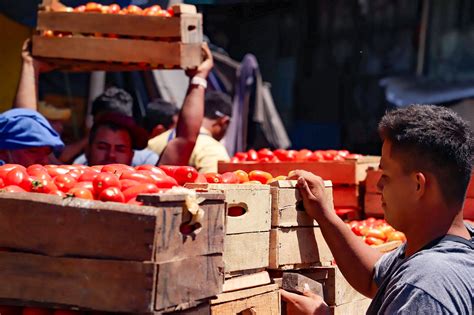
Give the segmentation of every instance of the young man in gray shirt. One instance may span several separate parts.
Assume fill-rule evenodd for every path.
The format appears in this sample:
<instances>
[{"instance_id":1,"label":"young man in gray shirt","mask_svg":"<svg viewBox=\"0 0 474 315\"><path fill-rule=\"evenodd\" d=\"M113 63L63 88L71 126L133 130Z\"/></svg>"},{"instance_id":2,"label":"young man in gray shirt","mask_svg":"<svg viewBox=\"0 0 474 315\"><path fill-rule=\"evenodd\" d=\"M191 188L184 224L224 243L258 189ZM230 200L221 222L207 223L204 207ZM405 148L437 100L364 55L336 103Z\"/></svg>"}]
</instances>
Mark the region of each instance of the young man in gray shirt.
<instances>
[{"instance_id":1,"label":"young man in gray shirt","mask_svg":"<svg viewBox=\"0 0 474 315\"><path fill-rule=\"evenodd\" d=\"M380 122L379 129L383 142L380 166L382 173L378 186L382 194L382 204L387 222L406 234L407 242L391 253L384 255L366 245L346 227L342 220L335 215L332 203L325 197L323 180L312 173L297 170L292 178L297 179L307 213L316 219L341 271L352 286L367 297L374 298L367 314L473 314L474 270L474 229L463 223L462 208L471 173L473 145L473 137L469 125L453 112L443 107L416 105L386 113ZM305 296L282 291L282 298L287 301L289 314L327 314L329 309L321 298L309 293Z\"/></svg>"}]
</instances>

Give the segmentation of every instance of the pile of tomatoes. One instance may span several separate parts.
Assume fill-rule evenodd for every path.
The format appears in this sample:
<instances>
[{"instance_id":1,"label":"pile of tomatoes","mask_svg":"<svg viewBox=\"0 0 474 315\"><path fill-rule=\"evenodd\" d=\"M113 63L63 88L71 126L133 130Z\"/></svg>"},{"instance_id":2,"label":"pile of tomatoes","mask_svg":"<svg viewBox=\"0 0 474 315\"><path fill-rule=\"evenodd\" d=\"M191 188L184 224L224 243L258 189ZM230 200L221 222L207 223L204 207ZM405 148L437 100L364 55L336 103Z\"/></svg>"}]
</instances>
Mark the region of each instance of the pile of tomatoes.
<instances>
[{"instance_id":1,"label":"pile of tomatoes","mask_svg":"<svg viewBox=\"0 0 474 315\"><path fill-rule=\"evenodd\" d=\"M379 245L383 244L387 242L396 241L400 241L405 242L406 240L404 233L397 231L384 220L382 219L369 218L361 221L352 221L346 224L352 231L355 235L361 236L368 245Z\"/></svg>"},{"instance_id":2,"label":"pile of tomatoes","mask_svg":"<svg viewBox=\"0 0 474 315\"><path fill-rule=\"evenodd\" d=\"M142 9L141 7L134 5L130 5L126 7L122 8L117 4L105 5L93 2L90 2L85 5L81 5L74 8L67 7L63 10L67 12L92 13L112 14L131 15L142 15L153 16L170 17L174 16L174 12L172 8L166 9L168 10L162 9L160 5L155 5Z\"/></svg>"},{"instance_id":3,"label":"pile of tomatoes","mask_svg":"<svg viewBox=\"0 0 474 315\"><path fill-rule=\"evenodd\" d=\"M231 159L230 163L249 162L291 162L314 161L340 161L358 159L363 156L359 154L353 154L346 150L319 150L313 151L306 149L298 150L289 150L279 149L272 151L266 147L257 151L253 149L251 149L246 152L237 152Z\"/></svg>"},{"instance_id":4,"label":"pile of tomatoes","mask_svg":"<svg viewBox=\"0 0 474 315\"><path fill-rule=\"evenodd\" d=\"M237 171L222 173L224 174L212 173L207 173L203 175L207 183L213 183L236 184L268 184L274 181L279 180L285 180L287 176L280 176L274 177L269 173L264 171L258 170L253 170L248 173L242 170L235 170Z\"/></svg>"}]
</instances>

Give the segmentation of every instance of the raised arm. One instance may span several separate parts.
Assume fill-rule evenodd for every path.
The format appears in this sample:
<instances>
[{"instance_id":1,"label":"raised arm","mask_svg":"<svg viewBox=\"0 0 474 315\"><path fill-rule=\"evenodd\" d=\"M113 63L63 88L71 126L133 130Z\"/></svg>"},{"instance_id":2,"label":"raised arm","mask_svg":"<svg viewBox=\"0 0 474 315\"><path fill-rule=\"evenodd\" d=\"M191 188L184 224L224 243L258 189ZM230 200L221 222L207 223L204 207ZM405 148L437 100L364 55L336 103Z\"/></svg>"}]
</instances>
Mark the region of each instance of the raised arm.
<instances>
[{"instance_id":1,"label":"raised arm","mask_svg":"<svg viewBox=\"0 0 474 315\"><path fill-rule=\"evenodd\" d=\"M204 114L204 109L205 87L190 82L185 99L179 115L176 130L176 137L170 141L164 150L157 164L182 165L187 165L190 157L195 145L201 126ZM190 78L197 77L206 80L207 77L213 66L213 60L212 55L206 43L202 46L204 57L203 63L197 69L185 72Z\"/></svg>"},{"instance_id":2,"label":"raised arm","mask_svg":"<svg viewBox=\"0 0 474 315\"><path fill-rule=\"evenodd\" d=\"M30 38L24 42L22 49L22 65L19 83L13 105L14 108L26 108L34 110L37 110L38 96L38 88L39 68L39 64L35 61L31 55L30 50L31 43Z\"/></svg>"},{"instance_id":3,"label":"raised arm","mask_svg":"<svg viewBox=\"0 0 474 315\"><path fill-rule=\"evenodd\" d=\"M334 210L334 205L325 197L323 180L319 177L309 172L297 170L290 178L298 180L298 187L302 196L305 209L307 213L319 223L323 236L335 258L337 264L344 276L355 289L367 297L374 297L377 290L377 287L373 279L374 273L374 267L376 263L380 258L382 254L361 241L345 224L336 214Z\"/></svg>"}]
</instances>

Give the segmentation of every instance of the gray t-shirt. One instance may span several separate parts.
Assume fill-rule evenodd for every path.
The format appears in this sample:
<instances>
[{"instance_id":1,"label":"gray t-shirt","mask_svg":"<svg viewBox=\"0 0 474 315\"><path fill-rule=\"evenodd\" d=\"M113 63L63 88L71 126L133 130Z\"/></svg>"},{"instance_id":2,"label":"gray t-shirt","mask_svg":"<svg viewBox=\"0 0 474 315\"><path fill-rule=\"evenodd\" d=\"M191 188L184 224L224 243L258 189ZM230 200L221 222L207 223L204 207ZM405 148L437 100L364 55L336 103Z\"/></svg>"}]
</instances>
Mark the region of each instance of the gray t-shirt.
<instances>
[{"instance_id":1,"label":"gray t-shirt","mask_svg":"<svg viewBox=\"0 0 474 315\"><path fill-rule=\"evenodd\" d=\"M405 258L405 243L394 251L385 255L376 263L374 279L379 289L366 314L473 314L474 274L474 231L473 227L466 225L471 235L471 241L454 236L447 236L443 239L434 241L412 256Z\"/></svg>"}]
</instances>

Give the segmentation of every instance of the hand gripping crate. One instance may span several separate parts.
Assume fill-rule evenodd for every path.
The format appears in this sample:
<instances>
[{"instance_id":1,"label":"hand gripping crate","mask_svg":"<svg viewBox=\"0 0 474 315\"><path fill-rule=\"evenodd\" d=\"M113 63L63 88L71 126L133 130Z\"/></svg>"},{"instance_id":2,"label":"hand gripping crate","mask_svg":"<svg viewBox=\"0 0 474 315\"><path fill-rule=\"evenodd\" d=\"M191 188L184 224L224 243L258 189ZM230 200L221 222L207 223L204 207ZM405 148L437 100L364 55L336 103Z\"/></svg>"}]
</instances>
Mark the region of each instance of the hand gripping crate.
<instances>
[{"instance_id":1,"label":"hand gripping crate","mask_svg":"<svg viewBox=\"0 0 474 315\"><path fill-rule=\"evenodd\" d=\"M155 68L181 68L185 69L197 67L202 61L201 46L203 40L202 29L202 15L197 13L195 7L190 5L180 5L174 6L175 16L171 17L96 13L88 12L65 12L62 4L55 0L45 0L38 13L37 34L33 36L33 56L45 58L63 70L78 71L104 70L109 71L141 70ZM53 31L62 35L52 36L47 31Z\"/></svg>"},{"instance_id":2,"label":"hand gripping crate","mask_svg":"<svg viewBox=\"0 0 474 315\"><path fill-rule=\"evenodd\" d=\"M5 251L0 252L0 278L4 284L0 288L0 305L30 305L114 312L151 313L161 312L190 305L199 300L206 299L222 292L223 279L224 202L222 194L199 194L204 200L199 206L205 211L199 229L188 234L181 233L182 228L189 223L191 216L183 205L184 195L158 195L138 196L149 206L137 206L108 202L103 202L31 193L0 193L0 245Z\"/></svg>"}]
</instances>

